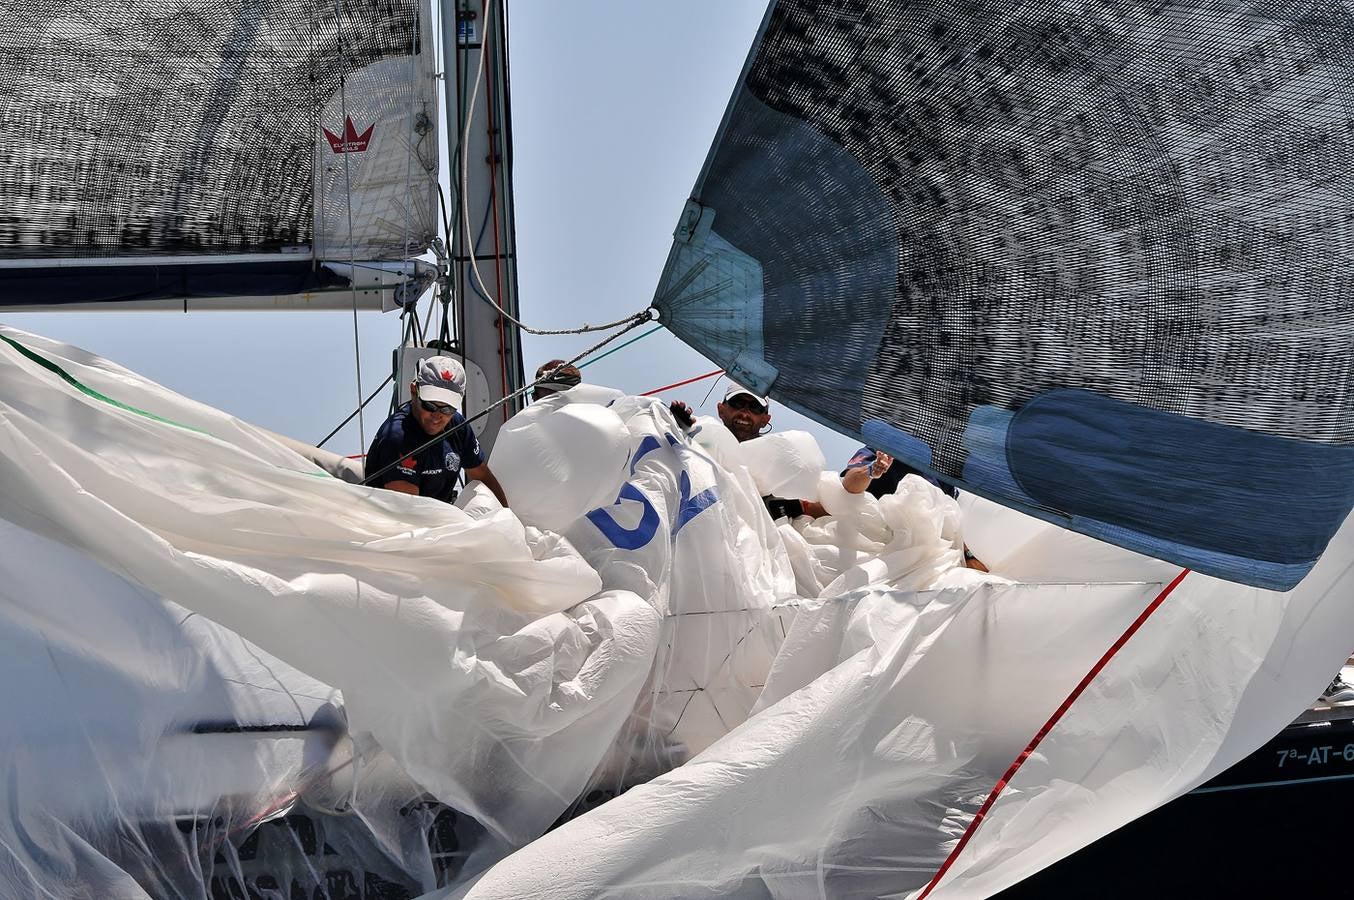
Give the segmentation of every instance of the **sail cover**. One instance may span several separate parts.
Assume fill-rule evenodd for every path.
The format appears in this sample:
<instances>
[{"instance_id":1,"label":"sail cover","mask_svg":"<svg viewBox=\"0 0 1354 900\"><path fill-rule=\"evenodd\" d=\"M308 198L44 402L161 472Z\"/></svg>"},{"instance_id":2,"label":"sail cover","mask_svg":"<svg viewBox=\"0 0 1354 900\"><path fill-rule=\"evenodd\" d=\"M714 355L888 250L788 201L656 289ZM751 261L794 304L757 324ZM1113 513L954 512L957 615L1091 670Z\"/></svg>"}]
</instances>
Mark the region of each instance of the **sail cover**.
<instances>
[{"instance_id":1,"label":"sail cover","mask_svg":"<svg viewBox=\"0 0 1354 900\"><path fill-rule=\"evenodd\" d=\"M976 492L1058 524L1228 579L1282 590L1302 579L1354 502L1351 397L1354 279L1348 264L1354 159L1347 102L1354 84L1354 16L1346 2L1087 2L907 0L773 2L679 227L655 301L667 326L750 387Z\"/></svg>"},{"instance_id":2,"label":"sail cover","mask_svg":"<svg viewBox=\"0 0 1354 900\"><path fill-rule=\"evenodd\" d=\"M0 129L8 136L0 150L0 295L6 305L291 294L347 287L352 268L338 272L320 267L324 259L344 264L404 260L425 251L436 232L436 104L426 2L398 0L376 4L336 0L255 0L205 4L188 0L145 0L111 5L93 0L18 0L0 9Z\"/></svg>"}]
</instances>

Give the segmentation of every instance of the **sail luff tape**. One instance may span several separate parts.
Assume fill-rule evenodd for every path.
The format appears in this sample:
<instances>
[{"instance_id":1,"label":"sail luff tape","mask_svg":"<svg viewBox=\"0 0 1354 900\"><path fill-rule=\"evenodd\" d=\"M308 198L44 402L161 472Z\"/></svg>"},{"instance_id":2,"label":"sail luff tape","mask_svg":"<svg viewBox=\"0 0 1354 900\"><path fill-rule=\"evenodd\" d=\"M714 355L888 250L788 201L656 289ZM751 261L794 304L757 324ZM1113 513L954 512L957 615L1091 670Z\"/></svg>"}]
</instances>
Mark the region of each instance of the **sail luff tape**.
<instances>
[{"instance_id":1,"label":"sail luff tape","mask_svg":"<svg viewBox=\"0 0 1354 900\"><path fill-rule=\"evenodd\" d=\"M209 433L197 427L174 421L130 405L107 396L80 381L57 364L43 357L7 336L0 335L0 340L11 346L23 356L39 366L55 374L68 384L87 396L120 409L155 421L201 434L211 436Z\"/></svg>"}]
</instances>

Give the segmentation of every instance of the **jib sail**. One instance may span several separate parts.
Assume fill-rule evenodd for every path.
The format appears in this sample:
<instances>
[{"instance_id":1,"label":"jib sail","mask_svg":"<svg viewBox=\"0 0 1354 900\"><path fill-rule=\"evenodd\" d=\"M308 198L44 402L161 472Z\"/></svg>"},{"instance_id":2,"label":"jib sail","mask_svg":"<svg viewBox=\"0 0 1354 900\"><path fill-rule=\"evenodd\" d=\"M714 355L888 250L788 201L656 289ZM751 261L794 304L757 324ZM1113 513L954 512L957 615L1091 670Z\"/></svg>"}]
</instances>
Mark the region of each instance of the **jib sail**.
<instances>
[{"instance_id":1,"label":"jib sail","mask_svg":"<svg viewBox=\"0 0 1354 900\"><path fill-rule=\"evenodd\" d=\"M668 326L748 386L978 493L1078 531L1233 580L1282 590L1301 580L1354 503L1353 416L1354 271L1349 268L1354 147L1346 99L1354 87L1354 22L1344 4L1050 3L995 0L974 3L780 0L773 4L679 227L656 301Z\"/></svg>"}]
</instances>

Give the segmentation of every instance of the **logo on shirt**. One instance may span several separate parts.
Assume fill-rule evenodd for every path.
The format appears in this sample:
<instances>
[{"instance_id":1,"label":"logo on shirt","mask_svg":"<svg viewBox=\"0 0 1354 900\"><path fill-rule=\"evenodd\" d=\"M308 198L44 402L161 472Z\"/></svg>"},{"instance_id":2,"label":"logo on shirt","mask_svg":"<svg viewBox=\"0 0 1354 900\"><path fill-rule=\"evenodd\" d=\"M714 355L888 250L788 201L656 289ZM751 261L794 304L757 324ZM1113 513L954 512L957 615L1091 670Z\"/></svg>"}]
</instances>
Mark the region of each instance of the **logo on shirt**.
<instances>
[{"instance_id":1,"label":"logo on shirt","mask_svg":"<svg viewBox=\"0 0 1354 900\"><path fill-rule=\"evenodd\" d=\"M459 468L461 459L458 453L449 449L445 454L444 461L445 470L454 471Z\"/></svg>"},{"instance_id":2,"label":"logo on shirt","mask_svg":"<svg viewBox=\"0 0 1354 900\"><path fill-rule=\"evenodd\" d=\"M411 456L402 460L400 464L402 468L412 469L416 468L417 462L415 458Z\"/></svg>"}]
</instances>

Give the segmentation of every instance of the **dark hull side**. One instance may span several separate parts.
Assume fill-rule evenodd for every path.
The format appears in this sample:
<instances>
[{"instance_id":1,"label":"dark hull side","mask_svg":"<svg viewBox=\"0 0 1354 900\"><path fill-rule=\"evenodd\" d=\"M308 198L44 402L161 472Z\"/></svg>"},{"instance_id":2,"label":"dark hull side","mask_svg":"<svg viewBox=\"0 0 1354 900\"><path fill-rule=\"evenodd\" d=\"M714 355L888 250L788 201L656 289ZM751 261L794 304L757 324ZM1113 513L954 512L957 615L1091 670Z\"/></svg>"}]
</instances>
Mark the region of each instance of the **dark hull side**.
<instances>
[{"instance_id":1,"label":"dark hull side","mask_svg":"<svg viewBox=\"0 0 1354 900\"><path fill-rule=\"evenodd\" d=\"M1339 898L1354 897L1354 874L1347 865L1350 814L1354 807L1354 712L1308 713L1259 750L1203 786L1116 831L997 896L1003 900L1094 896L1098 898L1152 898L1263 897Z\"/></svg>"}]
</instances>

